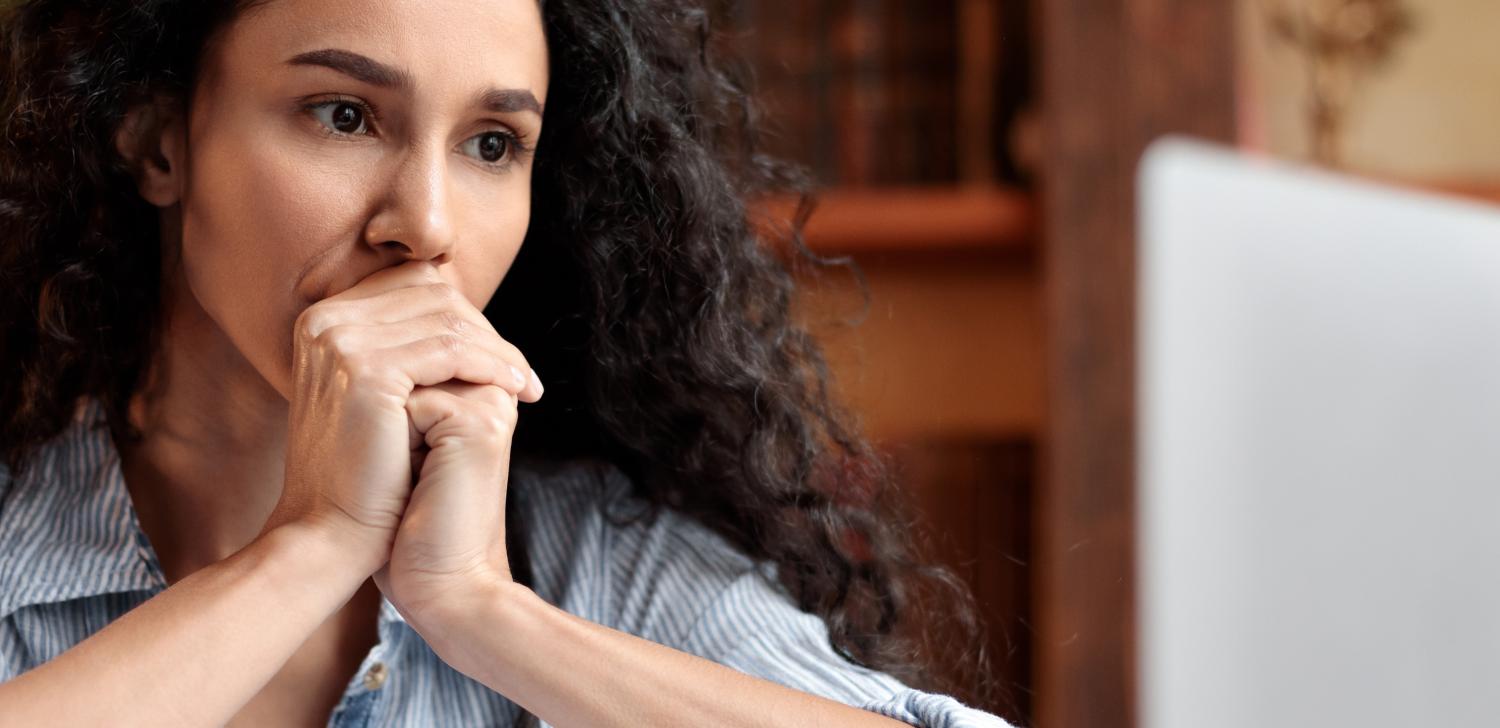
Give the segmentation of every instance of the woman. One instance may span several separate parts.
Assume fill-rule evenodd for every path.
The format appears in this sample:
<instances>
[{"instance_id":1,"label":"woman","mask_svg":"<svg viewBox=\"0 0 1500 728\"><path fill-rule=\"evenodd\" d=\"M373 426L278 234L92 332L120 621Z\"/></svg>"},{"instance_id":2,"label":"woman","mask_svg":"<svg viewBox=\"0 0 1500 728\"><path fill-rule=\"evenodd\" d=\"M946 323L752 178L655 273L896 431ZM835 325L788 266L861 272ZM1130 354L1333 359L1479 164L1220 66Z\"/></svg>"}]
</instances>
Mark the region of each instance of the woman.
<instances>
[{"instance_id":1,"label":"woman","mask_svg":"<svg viewBox=\"0 0 1500 728\"><path fill-rule=\"evenodd\" d=\"M952 578L911 561L884 500L888 476L829 399L819 352L788 317L789 277L754 236L741 200L795 178L758 154L743 86L714 54L704 12L682 0L92 1L34 1L14 7L5 21L3 196L3 441L6 469L0 488L0 714L25 724L481 725L537 718L555 725L1004 725L927 686L896 627L917 617L910 594Z\"/></svg>"}]
</instances>

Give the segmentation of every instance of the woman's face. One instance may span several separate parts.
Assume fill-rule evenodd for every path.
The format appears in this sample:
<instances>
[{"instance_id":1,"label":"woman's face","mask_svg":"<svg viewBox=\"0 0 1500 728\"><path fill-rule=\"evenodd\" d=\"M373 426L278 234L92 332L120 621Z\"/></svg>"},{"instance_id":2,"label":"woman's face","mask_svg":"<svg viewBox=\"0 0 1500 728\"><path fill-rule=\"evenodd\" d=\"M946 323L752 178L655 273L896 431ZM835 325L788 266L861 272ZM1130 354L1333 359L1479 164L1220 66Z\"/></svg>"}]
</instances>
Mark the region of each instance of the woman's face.
<instances>
[{"instance_id":1,"label":"woman's face","mask_svg":"<svg viewBox=\"0 0 1500 728\"><path fill-rule=\"evenodd\" d=\"M286 397L291 391L292 334L296 317L311 303L347 289L369 274L411 258L427 259L480 310L486 305L514 260L529 224L531 155L540 131L548 77L545 39L536 0L274 0L239 17L206 54L191 108L180 178L182 274L198 304L263 378Z\"/></svg>"}]
</instances>

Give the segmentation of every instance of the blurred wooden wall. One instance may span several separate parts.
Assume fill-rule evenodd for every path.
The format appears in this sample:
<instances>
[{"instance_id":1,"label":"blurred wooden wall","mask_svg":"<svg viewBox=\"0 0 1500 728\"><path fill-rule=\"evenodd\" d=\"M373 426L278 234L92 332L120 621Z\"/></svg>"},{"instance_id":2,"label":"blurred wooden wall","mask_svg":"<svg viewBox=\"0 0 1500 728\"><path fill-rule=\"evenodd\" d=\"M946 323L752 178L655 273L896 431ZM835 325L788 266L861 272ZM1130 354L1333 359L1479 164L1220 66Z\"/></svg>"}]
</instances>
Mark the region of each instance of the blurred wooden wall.
<instances>
[{"instance_id":1,"label":"blurred wooden wall","mask_svg":"<svg viewBox=\"0 0 1500 728\"><path fill-rule=\"evenodd\" d=\"M1001 699L986 707L1021 725L1134 726L1134 176L1139 154L1149 140L1171 130L1227 141L1235 138L1234 3L1197 0L810 0L806 3L741 3L747 41L761 44L760 66L772 117L786 120L784 153L811 165L826 186L808 229L808 243L822 255L849 255L867 278L872 306L856 327L841 324L861 310L858 283L846 274L804 275L800 315L823 340L839 387L873 437L896 459L919 512L938 538L933 551L971 583L986 617Z\"/></svg>"},{"instance_id":2,"label":"blurred wooden wall","mask_svg":"<svg viewBox=\"0 0 1500 728\"><path fill-rule=\"evenodd\" d=\"M856 260L867 282L871 305L862 321L849 321L864 305L854 277L834 275L804 281L807 297L802 316L820 336L836 378L838 391L861 419L866 431L892 458L930 537L929 555L950 566L973 588L988 634L987 643L998 693L984 707L1018 723L1029 723L1032 695L1032 507L1036 465L1036 436L1044 416L1043 351L1039 282L1034 253L1024 248L975 252L892 251L859 254Z\"/></svg>"},{"instance_id":3,"label":"blurred wooden wall","mask_svg":"<svg viewBox=\"0 0 1500 728\"><path fill-rule=\"evenodd\" d=\"M1043 446L1037 517L1037 724L1053 728L1134 726L1136 709L1134 445L1135 303L1134 179L1144 145L1164 133L1181 132L1230 143L1235 139L1234 3L1229 0L1046 0L1040 5L1042 29L1039 41L1046 159L1041 198L1048 350L1048 415Z\"/></svg>"},{"instance_id":4,"label":"blurred wooden wall","mask_svg":"<svg viewBox=\"0 0 1500 728\"><path fill-rule=\"evenodd\" d=\"M866 432L890 458L929 540L926 554L949 566L974 590L1000 695L979 705L1018 723L1031 722L1032 511L1038 438L1045 412L1041 298L1035 230L1036 202L1010 145L1011 120L1023 110L1030 78L1028 0L811 0L795 3L753 0L729 5L736 40L751 52L771 130L767 137L773 153L805 165L820 185L818 207L806 229L808 245L821 256L848 256L859 270L800 268L798 314L825 346L838 394L851 406ZM790 200L765 202L771 224L788 219Z\"/></svg>"}]
</instances>

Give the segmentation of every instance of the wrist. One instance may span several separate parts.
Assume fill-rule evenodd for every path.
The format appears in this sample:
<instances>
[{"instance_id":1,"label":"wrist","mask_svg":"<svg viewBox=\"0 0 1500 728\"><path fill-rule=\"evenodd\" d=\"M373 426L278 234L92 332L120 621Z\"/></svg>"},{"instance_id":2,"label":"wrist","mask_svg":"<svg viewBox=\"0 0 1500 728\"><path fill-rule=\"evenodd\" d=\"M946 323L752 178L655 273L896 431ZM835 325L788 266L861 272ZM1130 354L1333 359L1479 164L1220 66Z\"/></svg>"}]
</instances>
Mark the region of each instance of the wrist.
<instances>
[{"instance_id":1,"label":"wrist","mask_svg":"<svg viewBox=\"0 0 1500 728\"><path fill-rule=\"evenodd\" d=\"M507 655L497 654L493 649L498 646L488 635L505 635L504 644L518 648L525 642L524 636L535 632L540 624L543 611L554 608L527 587L512 581L478 584L465 598L450 602L444 610L426 625L413 625L438 655L453 668L476 679L487 680L498 669L503 669Z\"/></svg>"},{"instance_id":2,"label":"wrist","mask_svg":"<svg viewBox=\"0 0 1500 728\"><path fill-rule=\"evenodd\" d=\"M328 519L308 517L289 521L275 526L268 526L260 536L276 543L291 556L305 563L315 564L324 573L341 573L356 577L362 582L383 565L389 556L389 544L380 544L365 536Z\"/></svg>"},{"instance_id":3,"label":"wrist","mask_svg":"<svg viewBox=\"0 0 1500 728\"><path fill-rule=\"evenodd\" d=\"M351 558L349 552L325 537L324 533L299 523L289 523L265 531L240 552L224 563L238 559L253 573L262 593L274 595L273 601L289 612L288 619L296 620L291 614L303 609L311 609L321 621L348 601L368 578L363 565Z\"/></svg>"}]
</instances>

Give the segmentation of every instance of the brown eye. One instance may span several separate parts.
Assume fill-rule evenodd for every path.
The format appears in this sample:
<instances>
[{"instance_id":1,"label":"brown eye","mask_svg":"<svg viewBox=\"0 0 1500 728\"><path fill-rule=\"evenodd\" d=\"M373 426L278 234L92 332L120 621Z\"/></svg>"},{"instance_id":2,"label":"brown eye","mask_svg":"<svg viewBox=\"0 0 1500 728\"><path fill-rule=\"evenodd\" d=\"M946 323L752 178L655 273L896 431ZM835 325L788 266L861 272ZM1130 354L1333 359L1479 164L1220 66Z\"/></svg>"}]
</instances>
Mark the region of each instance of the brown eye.
<instances>
[{"instance_id":1,"label":"brown eye","mask_svg":"<svg viewBox=\"0 0 1500 728\"><path fill-rule=\"evenodd\" d=\"M314 114L323 125L339 133L349 135L357 135L363 133L365 125L365 111L357 104L345 101L333 101L314 105L310 107Z\"/></svg>"},{"instance_id":2,"label":"brown eye","mask_svg":"<svg viewBox=\"0 0 1500 728\"><path fill-rule=\"evenodd\" d=\"M506 167L521 147L514 133L506 131L491 131L474 136L465 141L462 146L463 152L477 158L497 170Z\"/></svg>"},{"instance_id":3,"label":"brown eye","mask_svg":"<svg viewBox=\"0 0 1500 728\"><path fill-rule=\"evenodd\" d=\"M335 128L344 133L355 133L360 127L362 120L362 113L351 104L340 104L335 110L333 119Z\"/></svg>"},{"instance_id":4,"label":"brown eye","mask_svg":"<svg viewBox=\"0 0 1500 728\"><path fill-rule=\"evenodd\" d=\"M503 158L508 147L508 142L500 133L489 133L482 136L479 145L480 154L487 162L495 162Z\"/></svg>"}]
</instances>

